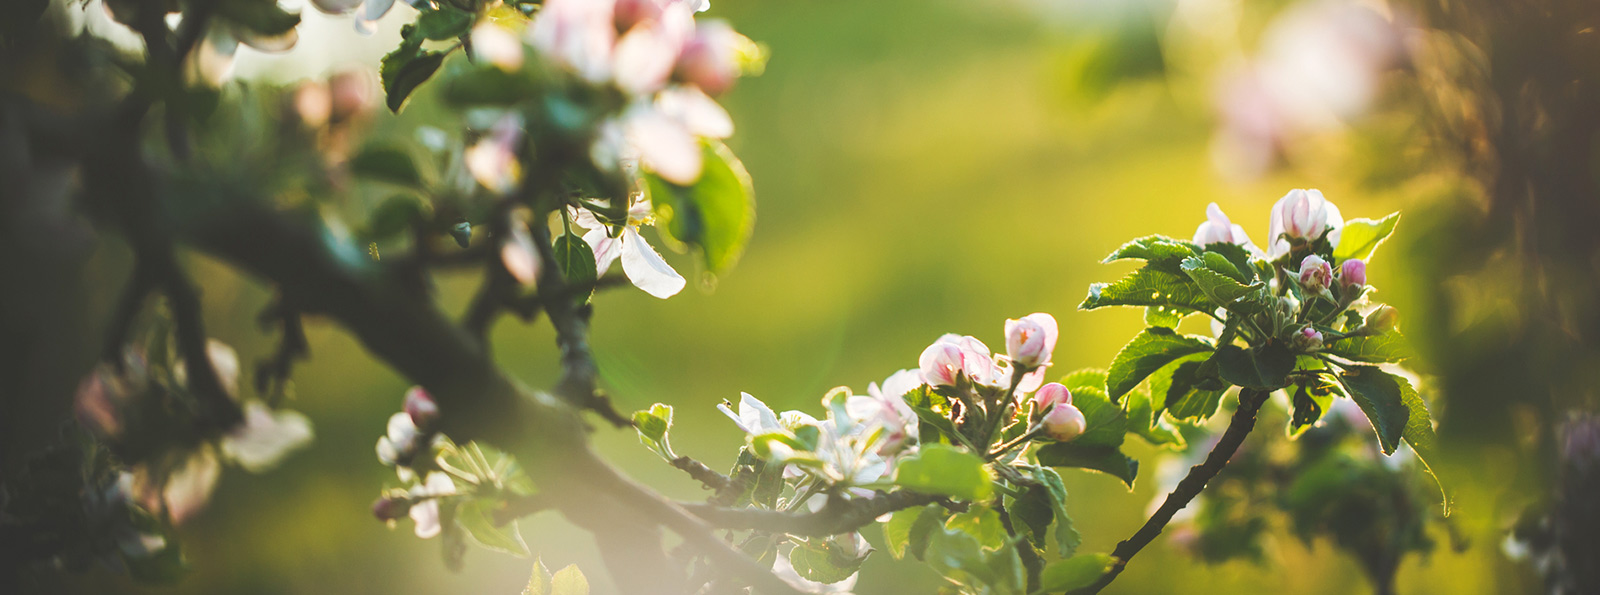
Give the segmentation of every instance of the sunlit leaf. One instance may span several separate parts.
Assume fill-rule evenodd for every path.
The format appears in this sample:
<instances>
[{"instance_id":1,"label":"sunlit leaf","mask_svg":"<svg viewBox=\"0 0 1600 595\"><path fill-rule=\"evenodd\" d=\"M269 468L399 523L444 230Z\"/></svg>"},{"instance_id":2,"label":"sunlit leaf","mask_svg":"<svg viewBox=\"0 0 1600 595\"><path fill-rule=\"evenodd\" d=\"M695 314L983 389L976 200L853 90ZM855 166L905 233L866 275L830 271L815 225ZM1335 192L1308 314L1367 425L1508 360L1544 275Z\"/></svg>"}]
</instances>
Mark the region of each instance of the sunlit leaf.
<instances>
[{"instance_id":1,"label":"sunlit leaf","mask_svg":"<svg viewBox=\"0 0 1600 595\"><path fill-rule=\"evenodd\" d=\"M1052 467L1067 467L1087 469L1109 474L1122 480L1131 488L1136 477L1139 465L1138 461L1124 455L1117 447L1107 446L1090 446L1080 445L1075 442L1048 444L1036 452L1039 463Z\"/></svg>"},{"instance_id":2,"label":"sunlit leaf","mask_svg":"<svg viewBox=\"0 0 1600 595\"><path fill-rule=\"evenodd\" d=\"M1208 339L1176 333L1170 328L1152 327L1144 330L1137 335L1119 351L1107 372L1106 387L1109 396L1115 401L1134 388L1148 376L1169 363L1181 357L1211 350L1213 346Z\"/></svg>"},{"instance_id":3,"label":"sunlit leaf","mask_svg":"<svg viewBox=\"0 0 1600 595\"><path fill-rule=\"evenodd\" d=\"M1396 211L1378 221L1363 218L1346 221L1341 233L1339 245L1333 250L1333 257L1337 263L1349 259L1369 259L1378 246L1393 233L1401 214Z\"/></svg>"},{"instance_id":4,"label":"sunlit leaf","mask_svg":"<svg viewBox=\"0 0 1600 595\"><path fill-rule=\"evenodd\" d=\"M903 459L898 463L894 477L894 484L915 491L948 496L971 501L981 501L990 497L993 489L992 479L981 458L975 455L950 446L935 444L924 445L914 456Z\"/></svg>"},{"instance_id":5,"label":"sunlit leaf","mask_svg":"<svg viewBox=\"0 0 1600 595\"><path fill-rule=\"evenodd\" d=\"M1045 566L1041 574L1040 581L1041 591L1050 592L1069 591L1089 586L1098 580L1115 566L1116 558L1106 554L1087 554L1053 562Z\"/></svg>"},{"instance_id":6,"label":"sunlit leaf","mask_svg":"<svg viewBox=\"0 0 1600 595\"><path fill-rule=\"evenodd\" d=\"M679 186L652 174L645 175L649 195L658 218L657 227L670 239L700 248L706 269L713 273L725 271L736 263L752 233L755 216L755 204L750 179L741 162L722 144L706 144L703 150L704 165L701 177L691 186Z\"/></svg>"}]
</instances>

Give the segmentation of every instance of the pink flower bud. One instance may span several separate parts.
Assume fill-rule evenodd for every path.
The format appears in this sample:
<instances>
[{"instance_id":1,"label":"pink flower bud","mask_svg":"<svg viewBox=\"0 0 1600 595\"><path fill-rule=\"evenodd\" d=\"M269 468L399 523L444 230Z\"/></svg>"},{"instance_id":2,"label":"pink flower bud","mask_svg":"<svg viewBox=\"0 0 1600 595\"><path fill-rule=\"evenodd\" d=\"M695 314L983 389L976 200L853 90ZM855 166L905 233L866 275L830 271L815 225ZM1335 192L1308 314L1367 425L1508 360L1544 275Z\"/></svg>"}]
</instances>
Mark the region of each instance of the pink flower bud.
<instances>
[{"instance_id":1,"label":"pink flower bud","mask_svg":"<svg viewBox=\"0 0 1600 595\"><path fill-rule=\"evenodd\" d=\"M685 45L677 63L676 72L679 78L697 86L708 95L717 96L729 90L741 73L744 47L750 44L749 40L735 31L725 22L714 20L699 23L693 36Z\"/></svg>"},{"instance_id":2,"label":"pink flower bud","mask_svg":"<svg viewBox=\"0 0 1600 595\"><path fill-rule=\"evenodd\" d=\"M372 504L372 511L375 517L383 521L397 520L408 515L411 507L411 502L407 499L403 498L381 497Z\"/></svg>"},{"instance_id":3,"label":"pink flower bud","mask_svg":"<svg viewBox=\"0 0 1600 595\"><path fill-rule=\"evenodd\" d=\"M439 416L439 408L428 392L420 386L416 386L407 391L404 402L404 410L410 417L416 427L424 433L431 431Z\"/></svg>"},{"instance_id":4,"label":"pink flower bud","mask_svg":"<svg viewBox=\"0 0 1600 595\"><path fill-rule=\"evenodd\" d=\"M1193 238L1193 243L1203 246L1216 243L1232 243L1254 249L1253 244L1242 226L1232 223L1215 202L1209 204L1206 211L1207 215L1207 220L1198 226Z\"/></svg>"},{"instance_id":5,"label":"pink flower bud","mask_svg":"<svg viewBox=\"0 0 1600 595\"><path fill-rule=\"evenodd\" d=\"M933 344L926 348L919 358L919 365L924 382L931 386L952 386L956 384L959 374L963 371L963 358L962 351L957 345L941 341Z\"/></svg>"},{"instance_id":6,"label":"pink flower bud","mask_svg":"<svg viewBox=\"0 0 1600 595\"><path fill-rule=\"evenodd\" d=\"M1364 326L1370 332L1376 334L1380 334L1396 328L1398 313L1396 309L1391 306L1385 304L1380 306L1376 309L1367 315Z\"/></svg>"},{"instance_id":7,"label":"pink flower bud","mask_svg":"<svg viewBox=\"0 0 1600 595\"><path fill-rule=\"evenodd\" d=\"M1311 327L1306 327L1296 334L1293 341L1295 347L1303 351L1315 351L1321 349L1323 345L1323 335L1318 331Z\"/></svg>"},{"instance_id":8,"label":"pink flower bud","mask_svg":"<svg viewBox=\"0 0 1600 595\"><path fill-rule=\"evenodd\" d=\"M1036 411L1041 411L1052 405L1060 406L1072 404L1072 396L1068 388L1059 383L1052 382L1041 386L1034 394L1032 398Z\"/></svg>"},{"instance_id":9,"label":"pink flower bud","mask_svg":"<svg viewBox=\"0 0 1600 595\"><path fill-rule=\"evenodd\" d=\"M1366 285L1366 265L1364 261L1357 259L1350 259L1342 262L1340 267L1339 276L1341 284L1346 287L1358 287Z\"/></svg>"},{"instance_id":10,"label":"pink flower bud","mask_svg":"<svg viewBox=\"0 0 1600 595\"><path fill-rule=\"evenodd\" d=\"M618 33L625 33L635 25L641 22L654 20L660 17L662 10L656 0L617 0L613 8L615 26Z\"/></svg>"},{"instance_id":11,"label":"pink flower bud","mask_svg":"<svg viewBox=\"0 0 1600 595\"><path fill-rule=\"evenodd\" d=\"M1081 411L1073 405L1063 403L1057 405L1043 418L1042 423L1045 434L1055 440L1065 442L1073 440L1084 433L1087 428L1087 422Z\"/></svg>"},{"instance_id":12,"label":"pink flower bud","mask_svg":"<svg viewBox=\"0 0 1600 595\"><path fill-rule=\"evenodd\" d=\"M1330 265L1324 260L1315 254L1307 256L1302 260L1298 274L1300 286L1308 293L1320 293L1330 286L1333 280L1333 273Z\"/></svg>"},{"instance_id":13,"label":"pink flower bud","mask_svg":"<svg viewBox=\"0 0 1600 595\"><path fill-rule=\"evenodd\" d=\"M1340 211L1317 190L1294 189L1275 203L1271 211L1269 226L1269 257L1274 258L1289 252L1292 245L1315 241L1327 230L1330 244L1337 246L1344 222Z\"/></svg>"},{"instance_id":14,"label":"pink flower bud","mask_svg":"<svg viewBox=\"0 0 1600 595\"><path fill-rule=\"evenodd\" d=\"M1049 365L1058 336L1058 325L1051 315L1043 313L1034 313L1019 319L1008 319L1005 324L1007 341L1007 350L1012 362L1021 368L1028 369Z\"/></svg>"}]
</instances>

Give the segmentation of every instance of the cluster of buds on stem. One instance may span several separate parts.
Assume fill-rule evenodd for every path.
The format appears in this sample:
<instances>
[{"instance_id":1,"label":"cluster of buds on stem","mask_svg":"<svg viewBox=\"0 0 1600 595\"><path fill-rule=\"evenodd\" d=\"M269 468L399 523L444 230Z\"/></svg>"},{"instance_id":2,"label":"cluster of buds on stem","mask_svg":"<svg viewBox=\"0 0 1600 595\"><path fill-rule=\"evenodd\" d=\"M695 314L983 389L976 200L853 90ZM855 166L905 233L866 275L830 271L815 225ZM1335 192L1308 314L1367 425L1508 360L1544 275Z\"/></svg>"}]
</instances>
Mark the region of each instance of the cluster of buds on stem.
<instances>
[{"instance_id":1,"label":"cluster of buds on stem","mask_svg":"<svg viewBox=\"0 0 1600 595\"><path fill-rule=\"evenodd\" d=\"M1044 385L1033 396L1033 403L1036 412L1044 412L1037 423L1043 434L1054 440L1065 442L1074 440L1087 430L1087 421L1081 410L1072 404L1072 395L1067 387L1059 383L1052 382Z\"/></svg>"},{"instance_id":2,"label":"cluster of buds on stem","mask_svg":"<svg viewBox=\"0 0 1600 595\"><path fill-rule=\"evenodd\" d=\"M432 443L437 431L439 412L438 406L424 388L417 386L407 391L402 412L391 415L386 428L386 435L379 439L376 449L379 460L389 466L409 467L413 459L425 448Z\"/></svg>"}]
</instances>

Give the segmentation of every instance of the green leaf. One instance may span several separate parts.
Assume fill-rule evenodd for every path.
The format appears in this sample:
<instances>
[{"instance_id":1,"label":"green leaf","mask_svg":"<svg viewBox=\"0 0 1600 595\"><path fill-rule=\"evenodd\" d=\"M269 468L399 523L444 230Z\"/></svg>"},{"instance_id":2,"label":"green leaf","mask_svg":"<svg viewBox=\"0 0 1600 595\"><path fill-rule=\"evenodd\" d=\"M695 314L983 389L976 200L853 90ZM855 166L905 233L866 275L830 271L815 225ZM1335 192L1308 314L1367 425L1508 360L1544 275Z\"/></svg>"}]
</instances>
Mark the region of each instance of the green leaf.
<instances>
[{"instance_id":1,"label":"green leaf","mask_svg":"<svg viewBox=\"0 0 1600 595\"><path fill-rule=\"evenodd\" d=\"M655 402L650 409L637 411L633 414L632 419L641 443L654 452L669 460L675 458L669 443L668 436L672 421L673 410L671 406Z\"/></svg>"},{"instance_id":2,"label":"green leaf","mask_svg":"<svg viewBox=\"0 0 1600 595\"><path fill-rule=\"evenodd\" d=\"M1333 341L1324 348L1324 352L1352 361L1374 363L1385 363L1398 362L1410 357L1411 353L1409 346L1404 337L1397 331L1391 330L1383 334L1370 336L1365 335L1347 337Z\"/></svg>"},{"instance_id":3,"label":"green leaf","mask_svg":"<svg viewBox=\"0 0 1600 595\"><path fill-rule=\"evenodd\" d=\"M1127 429L1127 414L1121 407L1111 401L1104 391L1096 387L1082 386L1073 392L1072 404L1084 415L1086 422L1086 430L1072 442L1082 446L1097 446L1118 447L1124 442Z\"/></svg>"},{"instance_id":4,"label":"green leaf","mask_svg":"<svg viewBox=\"0 0 1600 595\"><path fill-rule=\"evenodd\" d=\"M1291 400L1292 414L1289 428L1291 436L1297 436L1322 418L1331 406L1334 395L1330 390L1314 390L1307 384L1299 384Z\"/></svg>"},{"instance_id":5,"label":"green leaf","mask_svg":"<svg viewBox=\"0 0 1600 595\"><path fill-rule=\"evenodd\" d=\"M1166 306L1151 306L1145 308L1145 315L1144 320L1147 327L1155 327L1176 328L1185 316L1194 312L1188 310L1171 308Z\"/></svg>"},{"instance_id":6,"label":"green leaf","mask_svg":"<svg viewBox=\"0 0 1600 595\"><path fill-rule=\"evenodd\" d=\"M1334 249L1332 256L1336 262L1352 259L1369 259L1378 246L1394 231L1400 217L1400 212L1395 212L1376 222L1365 218L1346 221L1344 228L1341 232L1339 245Z\"/></svg>"},{"instance_id":7,"label":"green leaf","mask_svg":"<svg viewBox=\"0 0 1600 595\"><path fill-rule=\"evenodd\" d=\"M897 560L904 558L910 541L911 530L921 516L925 508L913 507L894 512L888 521L883 524L884 539L886 547L893 558Z\"/></svg>"},{"instance_id":8,"label":"green leaf","mask_svg":"<svg viewBox=\"0 0 1600 595\"><path fill-rule=\"evenodd\" d=\"M1212 346L1209 340L1194 336L1179 334L1169 328L1154 327L1146 329L1137 335L1119 351L1107 372L1106 387L1109 396L1115 401L1142 382L1147 376L1180 357L1211 350Z\"/></svg>"},{"instance_id":9,"label":"green leaf","mask_svg":"<svg viewBox=\"0 0 1600 595\"><path fill-rule=\"evenodd\" d=\"M350 159L348 165L350 172L357 176L414 188L421 188L422 179L409 151L398 147L383 145L368 145Z\"/></svg>"},{"instance_id":10,"label":"green leaf","mask_svg":"<svg viewBox=\"0 0 1600 595\"><path fill-rule=\"evenodd\" d=\"M1409 423L1411 410L1406 401L1406 392L1415 398L1415 392L1405 380L1389 374L1374 366L1351 366L1339 378L1372 424L1377 434L1383 451L1386 455L1394 452L1405 433Z\"/></svg>"},{"instance_id":11,"label":"green leaf","mask_svg":"<svg viewBox=\"0 0 1600 595\"><path fill-rule=\"evenodd\" d=\"M522 595L551 595L553 578L550 572L539 557L535 559L531 575L528 583Z\"/></svg>"},{"instance_id":12,"label":"green leaf","mask_svg":"<svg viewBox=\"0 0 1600 595\"><path fill-rule=\"evenodd\" d=\"M1076 442L1048 444L1036 452L1039 463L1052 467L1069 467L1086 469L1106 473L1123 480L1132 489L1139 465L1137 461L1121 453L1118 448L1109 446L1091 446L1081 445Z\"/></svg>"},{"instance_id":13,"label":"green leaf","mask_svg":"<svg viewBox=\"0 0 1600 595\"><path fill-rule=\"evenodd\" d=\"M971 506L967 511L953 515L945 523L946 529L962 532L972 536L986 549L995 550L1005 546L1007 542L1007 534L997 512L992 508L985 506Z\"/></svg>"},{"instance_id":14,"label":"green leaf","mask_svg":"<svg viewBox=\"0 0 1600 595\"><path fill-rule=\"evenodd\" d=\"M590 588L586 578L576 565L571 564L555 573L551 581L551 595L589 595Z\"/></svg>"},{"instance_id":15,"label":"green leaf","mask_svg":"<svg viewBox=\"0 0 1600 595\"><path fill-rule=\"evenodd\" d=\"M1208 380L1201 375L1204 362L1198 358L1179 362L1166 377L1163 390L1166 410L1174 419L1201 422L1211 417L1217 410L1226 388L1220 381L1209 380L1222 388L1207 388Z\"/></svg>"},{"instance_id":16,"label":"green leaf","mask_svg":"<svg viewBox=\"0 0 1600 595\"><path fill-rule=\"evenodd\" d=\"M1106 386L1107 374L1106 370L1095 368L1085 368L1068 373L1058 381L1071 391L1083 387L1097 388L1103 390Z\"/></svg>"},{"instance_id":17,"label":"green leaf","mask_svg":"<svg viewBox=\"0 0 1600 595\"><path fill-rule=\"evenodd\" d=\"M471 29L475 21L475 15L454 8L447 5L442 5L439 9L425 12L421 14L416 22L417 32L428 39L436 41L446 41L461 37Z\"/></svg>"},{"instance_id":18,"label":"green leaf","mask_svg":"<svg viewBox=\"0 0 1600 595\"><path fill-rule=\"evenodd\" d=\"M576 286L591 286L597 279L597 265L591 246L580 237L574 234L563 234L553 242L552 255L567 282Z\"/></svg>"},{"instance_id":19,"label":"green leaf","mask_svg":"<svg viewBox=\"0 0 1600 595\"><path fill-rule=\"evenodd\" d=\"M1116 558L1106 554L1087 554L1053 562L1045 566L1041 573L1040 584L1042 592L1070 591L1092 585L1115 566Z\"/></svg>"},{"instance_id":20,"label":"green leaf","mask_svg":"<svg viewBox=\"0 0 1600 595\"><path fill-rule=\"evenodd\" d=\"M1235 385L1260 390L1275 390L1287 384L1286 376L1294 369L1296 361L1295 355L1274 342L1268 345L1243 349L1233 345L1222 346L1216 352L1214 359L1222 379Z\"/></svg>"},{"instance_id":21,"label":"green leaf","mask_svg":"<svg viewBox=\"0 0 1600 595\"><path fill-rule=\"evenodd\" d=\"M446 53L421 49L421 44L423 37L417 34L415 25L402 26L402 42L398 48L383 57L380 67L380 78L386 94L386 105L393 112L398 113L412 92L435 73L445 58Z\"/></svg>"},{"instance_id":22,"label":"green leaf","mask_svg":"<svg viewBox=\"0 0 1600 595\"><path fill-rule=\"evenodd\" d=\"M952 582L969 588L971 592L999 594L1021 593L1024 580L1023 569L1015 547L1002 547L995 550L985 549L977 538L962 531L936 530L931 533L925 560L934 570Z\"/></svg>"},{"instance_id":23,"label":"green leaf","mask_svg":"<svg viewBox=\"0 0 1600 595\"><path fill-rule=\"evenodd\" d=\"M796 573L808 580L824 583L836 583L846 579L857 572L871 551L853 552L854 546L838 543L839 539L855 540L854 533L825 538L817 537L796 541L796 545L789 553L788 558Z\"/></svg>"},{"instance_id":24,"label":"green leaf","mask_svg":"<svg viewBox=\"0 0 1600 595\"><path fill-rule=\"evenodd\" d=\"M490 512L498 503L486 498L472 498L461 504L457 509L456 520L476 541L487 548L520 557L529 557L531 553L521 536L514 521L503 527L495 527Z\"/></svg>"},{"instance_id":25,"label":"green leaf","mask_svg":"<svg viewBox=\"0 0 1600 595\"><path fill-rule=\"evenodd\" d=\"M944 508L936 504L929 504L922 509L922 513L913 520L907 535L907 551L918 560L924 560L926 551L933 534L942 530L947 513Z\"/></svg>"},{"instance_id":26,"label":"green leaf","mask_svg":"<svg viewBox=\"0 0 1600 595\"><path fill-rule=\"evenodd\" d=\"M1230 263L1235 271L1239 272L1243 276L1236 278L1241 282L1247 284L1252 283L1257 279L1256 270L1252 263L1252 257L1249 251L1241 245L1230 243L1211 243L1202 248L1208 254L1220 255ZM1206 256L1209 260L1212 256Z\"/></svg>"},{"instance_id":27,"label":"green leaf","mask_svg":"<svg viewBox=\"0 0 1600 595\"><path fill-rule=\"evenodd\" d=\"M1177 267L1184 259L1194 255L1200 250L1192 243L1160 235L1152 235L1133 240L1120 247L1101 262L1108 263L1125 259L1135 259L1144 260L1153 265L1175 272Z\"/></svg>"},{"instance_id":28,"label":"green leaf","mask_svg":"<svg viewBox=\"0 0 1600 595\"><path fill-rule=\"evenodd\" d=\"M1203 293L1217 305L1231 309L1236 309L1235 303L1241 299L1256 293L1265 286L1259 282L1248 285L1239 282L1245 277L1225 257L1215 253L1208 253L1203 257L1192 257L1183 261L1181 266L1186 274L1193 280Z\"/></svg>"},{"instance_id":29,"label":"green leaf","mask_svg":"<svg viewBox=\"0 0 1600 595\"><path fill-rule=\"evenodd\" d=\"M751 235L755 216L755 204L750 179L742 164L726 147L720 144L706 144L703 149L703 168L700 178L691 186L679 186L652 174L645 175L646 185L658 220L657 227L669 239L695 246L701 250L706 269L713 273L725 271L736 263Z\"/></svg>"},{"instance_id":30,"label":"green leaf","mask_svg":"<svg viewBox=\"0 0 1600 595\"><path fill-rule=\"evenodd\" d=\"M428 218L430 209L428 205L414 195L406 194L397 194L387 199L371 212L361 239L369 242L387 239L405 232Z\"/></svg>"},{"instance_id":31,"label":"green leaf","mask_svg":"<svg viewBox=\"0 0 1600 595\"><path fill-rule=\"evenodd\" d=\"M300 23L301 18L298 14L290 13L279 7L276 0L224 0L215 4L217 16L238 25L248 31L265 36L275 36L287 33Z\"/></svg>"},{"instance_id":32,"label":"green leaf","mask_svg":"<svg viewBox=\"0 0 1600 595\"><path fill-rule=\"evenodd\" d=\"M1042 550L1046 547L1049 529L1055 518L1054 509L1046 489L1041 486L1023 486L1023 492L1011 499L1006 509L1011 518L1012 525L1037 548Z\"/></svg>"},{"instance_id":33,"label":"green leaf","mask_svg":"<svg viewBox=\"0 0 1600 595\"><path fill-rule=\"evenodd\" d=\"M1035 466L1031 469L1035 479L1039 481L1043 490L1048 497L1054 517L1057 523L1056 528L1057 545L1061 556L1070 558L1080 545L1082 540L1066 508L1067 491L1059 474L1051 468Z\"/></svg>"},{"instance_id":34,"label":"green leaf","mask_svg":"<svg viewBox=\"0 0 1600 595\"><path fill-rule=\"evenodd\" d=\"M1079 309L1088 310L1111 306L1135 306L1140 307L1163 306L1176 311L1210 312L1216 307L1188 276L1180 272L1163 270L1151 264L1113 283L1096 283L1091 285L1084 301L1079 305Z\"/></svg>"},{"instance_id":35,"label":"green leaf","mask_svg":"<svg viewBox=\"0 0 1600 595\"><path fill-rule=\"evenodd\" d=\"M1127 431L1137 435L1156 446L1165 446L1175 449L1183 449L1186 443L1183 436L1160 417L1153 405L1152 396L1143 390L1129 391L1126 399L1128 420Z\"/></svg>"},{"instance_id":36,"label":"green leaf","mask_svg":"<svg viewBox=\"0 0 1600 595\"><path fill-rule=\"evenodd\" d=\"M915 455L901 460L896 467L893 483L904 488L931 494L943 495L970 501L982 501L990 497L993 489L992 479L982 459L975 455L950 446L938 444L929 444L922 447Z\"/></svg>"}]
</instances>

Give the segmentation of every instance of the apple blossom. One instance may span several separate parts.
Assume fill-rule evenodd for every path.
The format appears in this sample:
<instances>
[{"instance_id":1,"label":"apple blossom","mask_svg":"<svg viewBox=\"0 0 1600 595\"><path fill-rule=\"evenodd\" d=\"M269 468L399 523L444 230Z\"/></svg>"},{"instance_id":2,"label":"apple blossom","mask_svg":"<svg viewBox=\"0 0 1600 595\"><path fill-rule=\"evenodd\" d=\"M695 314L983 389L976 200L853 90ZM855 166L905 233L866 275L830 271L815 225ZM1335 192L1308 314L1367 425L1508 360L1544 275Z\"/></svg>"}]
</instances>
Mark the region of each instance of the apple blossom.
<instances>
[{"instance_id":1,"label":"apple blossom","mask_svg":"<svg viewBox=\"0 0 1600 595\"><path fill-rule=\"evenodd\" d=\"M1324 338L1322 334L1314 328L1309 326L1302 329L1293 336L1292 343L1298 349L1304 351L1313 351L1320 350L1323 345Z\"/></svg>"},{"instance_id":2,"label":"apple blossom","mask_svg":"<svg viewBox=\"0 0 1600 595\"><path fill-rule=\"evenodd\" d=\"M659 91L667 82L673 71L674 66L685 45L695 33L696 29L692 8L681 2L674 2L660 6L659 11L654 17L642 21L627 29L617 40L613 50L613 76L616 86L628 94L641 95Z\"/></svg>"},{"instance_id":3,"label":"apple blossom","mask_svg":"<svg viewBox=\"0 0 1600 595\"><path fill-rule=\"evenodd\" d=\"M1040 423L1046 435L1055 440L1064 442L1073 440L1085 432L1087 428L1086 418L1078 408L1070 404L1058 403L1043 418Z\"/></svg>"},{"instance_id":4,"label":"apple blossom","mask_svg":"<svg viewBox=\"0 0 1600 595\"><path fill-rule=\"evenodd\" d=\"M423 499L423 502L413 505L408 512L415 524L415 533L417 537L427 539L437 536L441 531L439 497L453 495L455 491L455 484L447 474L435 471L429 472L424 483L413 487L411 494L412 499Z\"/></svg>"},{"instance_id":5,"label":"apple blossom","mask_svg":"<svg viewBox=\"0 0 1600 595\"><path fill-rule=\"evenodd\" d=\"M725 22L720 20L712 20L700 24L684 47L676 65L676 74L679 79L697 86L709 95L716 96L728 91L743 71L748 54L759 50L752 41L737 32Z\"/></svg>"},{"instance_id":6,"label":"apple blossom","mask_svg":"<svg viewBox=\"0 0 1600 595\"><path fill-rule=\"evenodd\" d=\"M1326 230L1329 243L1337 247L1344 221L1336 205L1325 199L1319 190L1294 189L1277 201L1272 208L1269 225L1269 242L1268 257L1275 259L1289 252L1292 246L1317 240Z\"/></svg>"},{"instance_id":7,"label":"apple blossom","mask_svg":"<svg viewBox=\"0 0 1600 595\"><path fill-rule=\"evenodd\" d=\"M1042 411L1051 406L1072 405L1072 396L1069 389L1061 383L1052 382L1042 386L1033 394L1032 399L1036 411Z\"/></svg>"},{"instance_id":8,"label":"apple blossom","mask_svg":"<svg viewBox=\"0 0 1600 595\"><path fill-rule=\"evenodd\" d=\"M952 386L956 385L963 369L963 353L958 345L941 341L930 345L923 351L919 358L919 367L923 381L930 386Z\"/></svg>"},{"instance_id":9,"label":"apple blossom","mask_svg":"<svg viewBox=\"0 0 1600 595\"><path fill-rule=\"evenodd\" d=\"M1012 363L1026 371L1050 365L1052 353L1058 338L1058 326L1056 321L1051 315L1044 313L1034 313L1019 319L1008 319L1005 324L1008 355Z\"/></svg>"},{"instance_id":10,"label":"apple blossom","mask_svg":"<svg viewBox=\"0 0 1600 595\"><path fill-rule=\"evenodd\" d=\"M523 136L523 123L520 114L509 112L500 117L491 128L488 134L466 149L463 155L463 162L469 173L484 187L503 196L513 191L521 178L521 165L517 155Z\"/></svg>"},{"instance_id":11,"label":"apple blossom","mask_svg":"<svg viewBox=\"0 0 1600 595\"><path fill-rule=\"evenodd\" d=\"M1193 237L1193 243L1203 246L1215 243L1227 243L1236 244L1244 247L1251 252L1259 254L1260 250L1252 242L1241 225L1232 223L1216 203L1212 202L1206 207L1207 219L1198 226Z\"/></svg>"},{"instance_id":12,"label":"apple blossom","mask_svg":"<svg viewBox=\"0 0 1600 595\"><path fill-rule=\"evenodd\" d=\"M616 260L621 259L624 273L636 287L655 297L664 299L672 296L682 290L686 282L638 232L640 226L653 223L653 210L649 200L637 200L628 210L628 219L620 234L615 237L611 236L611 228L601 223L586 209L573 209L574 223L589 230L582 237L590 246L595 257L597 274L604 274Z\"/></svg>"},{"instance_id":13,"label":"apple blossom","mask_svg":"<svg viewBox=\"0 0 1600 595\"><path fill-rule=\"evenodd\" d=\"M617 32L614 16L614 3L610 0L546 0L527 31L528 39L541 55L592 83L603 83L611 76L613 47Z\"/></svg>"},{"instance_id":14,"label":"apple blossom","mask_svg":"<svg viewBox=\"0 0 1600 595\"><path fill-rule=\"evenodd\" d=\"M522 68L525 55L522 41L514 34L502 27L488 23L476 25L471 32L473 60L491 64L506 72L515 72Z\"/></svg>"},{"instance_id":15,"label":"apple blossom","mask_svg":"<svg viewBox=\"0 0 1600 595\"><path fill-rule=\"evenodd\" d=\"M501 247L501 261L507 272L523 286L532 286L536 284L542 268L542 260L525 221L518 219L509 224L509 233Z\"/></svg>"},{"instance_id":16,"label":"apple blossom","mask_svg":"<svg viewBox=\"0 0 1600 595\"><path fill-rule=\"evenodd\" d=\"M846 402L846 409L852 419L863 425L875 425L885 430L884 443L877 453L887 456L899 451L917 439L918 425L915 413L905 401L903 395L923 384L919 370L899 370L885 380L881 388L876 382L868 385L868 395L851 395Z\"/></svg>"},{"instance_id":17,"label":"apple blossom","mask_svg":"<svg viewBox=\"0 0 1600 595\"><path fill-rule=\"evenodd\" d=\"M243 422L228 433L220 443L222 453L248 471L258 472L271 468L289 452L307 445L314 438L309 420L298 412L286 410L275 411L260 401L252 400L245 404Z\"/></svg>"},{"instance_id":18,"label":"apple blossom","mask_svg":"<svg viewBox=\"0 0 1600 595\"><path fill-rule=\"evenodd\" d=\"M720 404L716 407L732 419L745 432L752 435L781 431L785 429L780 424L777 416L772 409L759 400L748 393L742 393L737 414L726 403Z\"/></svg>"},{"instance_id":19,"label":"apple blossom","mask_svg":"<svg viewBox=\"0 0 1600 595\"><path fill-rule=\"evenodd\" d=\"M1366 285L1366 263L1359 259L1349 259L1342 262L1340 266L1339 279L1342 285L1346 287L1358 287Z\"/></svg>"},{"instance_id":20,"label":"apple blossom","mask_svg":"<svg viewBox=\"0 0 1600 595\"><path fill-rule=\"evenodd\" d=\"M1302 261L1299 270L1296 274L1300 285L1306 292L1313 294L1320 294L1333 284L1333 273L1329 264L1319 256L1313 254L1305 257Z\"/></svg>"}]
</instances>

